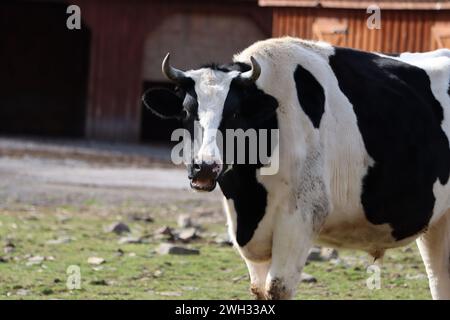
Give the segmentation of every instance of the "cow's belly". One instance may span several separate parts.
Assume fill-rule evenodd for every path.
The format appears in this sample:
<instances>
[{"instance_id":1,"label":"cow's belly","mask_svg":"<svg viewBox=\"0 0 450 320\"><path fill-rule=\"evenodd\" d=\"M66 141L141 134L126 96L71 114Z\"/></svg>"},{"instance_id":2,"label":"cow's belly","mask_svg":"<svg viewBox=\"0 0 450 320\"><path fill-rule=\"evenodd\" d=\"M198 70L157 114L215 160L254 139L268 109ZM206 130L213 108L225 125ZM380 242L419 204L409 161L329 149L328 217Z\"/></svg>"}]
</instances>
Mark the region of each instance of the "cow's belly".
<instances>
[{"instance_id":1,"label":"cow's belly","mask_svg":"<svg viewBox=\"0 0 450 320\"><path fill-rule=\"evenodd\" d=\"M318 236L317 243L336 248L343 248L363 250L375 256L387 249L406 245L415 239L418 235L399 240L396 240L392 235L392 228L387 224L375 225L371 223L362 214L354 219L343 219L326 221Z\"/></svg>"}]
</instances>

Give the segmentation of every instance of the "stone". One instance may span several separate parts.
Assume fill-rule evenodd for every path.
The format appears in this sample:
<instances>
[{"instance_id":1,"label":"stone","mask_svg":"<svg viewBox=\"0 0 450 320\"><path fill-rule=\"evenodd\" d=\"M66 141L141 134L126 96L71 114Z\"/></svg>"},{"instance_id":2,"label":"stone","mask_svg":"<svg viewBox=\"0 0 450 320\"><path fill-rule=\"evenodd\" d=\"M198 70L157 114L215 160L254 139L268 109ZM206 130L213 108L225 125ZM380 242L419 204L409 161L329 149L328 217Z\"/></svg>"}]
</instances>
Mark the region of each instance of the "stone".
<instances>
[{"instance_id":1,"label":"stone","mask_svg":"<svg viewBox=\"0 0 450 320\"><path fill-rule=\"evenodd\" d=\"M108 232L112 232L116 234L120 235L124 233L130 233L131 231L129 227L129 226L122 222L118 222L113 224L108 228Z\"/></svg>"},{"instance_id":2,"label":"stone","mask_svg":"<svg viewBox=\"0 0 450 320\"><path fill-rule=\"evenodd\" d=\"M29 290L23 289L19 289L16 293L16 295L21 296L26 296L30 294L32 292Z\"/></svg>"},{"instance_id":3,"label":"stone","mask_svg":"<svg viewBox=\"0 0 450 320\"><path fill-rule=\"evenodd\" d=\"M193 226L192 221L189 215L185 214L181 214L183 215L179 215L177 221L178 227L183 228L188 228Z\"/></svg>"},{"instance_id":4,"label":"stone","mask_svg":"<svg viewBox=\"0 0 450 320\"><path fill-rule=\"evenodd\" d=\"M180 231L178 235L178 238L183 241L187 242L194 239L198 237L196 229L191 227L192 228L187 228Z\"/></svg>"},{"instance_id":5,"label":"stone","mask_svg":"<svg viewBox=\"0 0 450 320\"><path fill-rule=\"evenodd\" d=\"M158 235L172 235L172 230L171 228L167 226L165 226L158 228L154 233Z\"/></svg>"},{"instance_id":6,"label":"stone","mask_svg":"<svg viewBox=\"0 0 450 320\"><path fill-rule=\"evenodd\" d=\"M65 244L69 243L73 240L69 237L60 237L56 239L53 239L46 241L46 244L50 245L54 245Z\"/></svg>"},{"instance_id":7,"label":"stone","mask_svg":"<svg viewBox=\"0 0 450 320\"><path fill-rule=\"evenodd\" d=\"M215 243L222 246L232 246L233 244L231 240L230 240L228 235L222 235L215 237L214 242Z\"/></svg>"},{"instance_id":8,"label":"stone","mask_svg":"<svg viewBox=\"0 0 450 320\"><path fill-rule=\"evenodd\" d=\"M108 282L106 280L102 279L98 280L93 280L89 283L92 285L101 286L107 286L108 284Z\"/></svg>"},{"instance_id":9,"label":"stone","mask_svg":"<svg viewBox=\"0 0 450 320\"><path fill-rule=\"evenodd\" d=\"M139 215L141 214L135 214L131 216L131 220L136 221L150 223L154 222L154 218L147 214Z\"/></svg>"},{"instance_id":10,"label":"stone","mask_svg":"<svg viewBox=\"0 0 450 320\"><path fill-rule=\"evenodd\" d=\"M316 283L317 281L317 279L313 276L309 274L303 272L301 276L301 282L306 283Z\"/></svg>"},{"instance_id":11,"label":"stone","mask_svg":"<svg viewBox=\"0 0 450 320\"><path fill-rule=\"evenodd\" d=\"M323 259L323 260L328 261L332 259L337 259L339 256L338 252L336 249L323 247L321 250L321 255Z\"/></svg>"},{"instance_id":12,"label":"stone","mask_svg":"<svg viewBox=\"0 0 450 320\"><path fill-rule=\"evenodd\" d=\"M87 261L89 263L87 264L96 265L100 265L106 262L105 259L101 258L102 257L98 257L92 256L94 257L89 257Z\"/></svg>"},{"instance_id":13,"label":"stone","mask_svg":"<svg viewBox=\"0 0 450 320\"><path fill-rule=\"evenodd\" d=\"M182 294L181 292L177 292L167 291L165 292L159 292L155 293L161 296L175 297L179 297L183 295Z\"/></svg>"},{"instance_id":14,"label":"stone","mask_svg":"<svg viewBox=\"0 0 450 320\"><path fill-rule=\"evenodd\" d=\"M8 241L5 245L3 249L4 253L7 254L11 253L15 251L15 247L14 243L13 243L10 241Z\"/></svg>"},{"instance_id":15,"label":"stone","mask_svg":"<svg viewBox=\"0 0 450 320\"><path fill-rule=\"evenodd\" d=\"M168 254L175 255L196 255L200 254L200 251L196 249L188 248L183 246L179 246L168 243L163 243L158 247L157 251L159 254L164 255Z\"/></svg>"},{"instance_id":16,"label":"stone","mask_svg":"<svg viewBox=\"0 0 450 320\"><path fill-rule=\"evenodd\" d=\"M39 265L46 259L42 256L31 256L28 260L26 264L27 266L38 265Z\"/></svg>"},{"instance_id":17,"label":"stone","mask_svg":"<svg viewBox=\"0 0 450 320\"><path fill-rule=\"evenodd\" d=\"M323 258L321 254L321 249L317 247L312 247L309 252L309 254L307 260L308 261L323 261Z\"/></svg>"},{"instance_id":18,"label":"stone","mask_svg":"<svg viewBox=\"0 0 450 320\"><path fill-rule=\"evenodd\" d=\"M130 237L123 237L119 239L118 244L138 244L142 243L142 239L141 238L129 236Z\"/></svg>"}]
</instances>

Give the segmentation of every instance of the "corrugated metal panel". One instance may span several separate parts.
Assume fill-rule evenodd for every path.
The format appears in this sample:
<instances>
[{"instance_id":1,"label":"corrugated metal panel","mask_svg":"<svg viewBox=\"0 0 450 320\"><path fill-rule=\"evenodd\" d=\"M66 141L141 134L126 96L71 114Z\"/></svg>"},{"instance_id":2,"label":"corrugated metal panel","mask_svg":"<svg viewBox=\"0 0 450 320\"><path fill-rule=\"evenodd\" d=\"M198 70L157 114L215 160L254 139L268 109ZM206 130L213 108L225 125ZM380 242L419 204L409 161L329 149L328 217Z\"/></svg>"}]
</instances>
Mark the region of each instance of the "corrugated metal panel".
<instances>
[{"instance_id":1,"label":"corrugated metal panel","mask_svg":"<svg viewBox=\"0 0 450 320\"><path fill-rule=\"evenodd\" d=\"M428 51L433 49L431 38L431 29L437 23L450 22L450 11L441 12L423 11L403 11L385 10L381 11L381 29L368 29L367 24L368 13L360 10L339 9L295 8L273 8L273 36L280 36L288 35L308 39L318 39L313 33L313 26L316 21L321 18L337 19L348 26L347 33L342 37L336 36L336 41L340 40L339 45L370 51L375 51L389 53L395 53L407 51ZM335 42L332 37L327 41Z\"/></svg>"},{"instance_id":2,"label":"corrugated metal panel","mask_svg":"<svg viewBox=\"0 0 450 320\"><path fill-rule=\"evenodd\" d=\"M262 6L283 7L292 7L335 8L358 9L364 9L371 5L377 4L381 9L400 10L437 10L450 9L450 0L378 0L374 1L366 0L259 0L259 4Z\"/></svg>"}]
</instances>

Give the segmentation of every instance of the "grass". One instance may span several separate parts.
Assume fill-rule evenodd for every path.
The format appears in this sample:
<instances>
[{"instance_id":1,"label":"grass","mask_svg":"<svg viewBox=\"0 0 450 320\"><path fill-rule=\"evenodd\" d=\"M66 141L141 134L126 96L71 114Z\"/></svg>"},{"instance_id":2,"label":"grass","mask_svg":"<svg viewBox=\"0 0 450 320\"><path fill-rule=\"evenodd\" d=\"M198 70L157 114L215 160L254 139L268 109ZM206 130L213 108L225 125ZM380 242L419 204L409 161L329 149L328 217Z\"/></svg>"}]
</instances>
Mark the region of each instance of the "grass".
<instances>
[{"instance_id":1,"label":"grass","mask_svg":"<svg viewBox=\"0 0 450 320\"><path fill-rule=\"evenodd\" d=\"M130 220L123 208L117 209L107 208L96 202L84 204L83 208L66 207L52 208L42 208L28 207L11 210L0 210L0 255L6 260L0 263L0 299L249 299L249 283L245 265L233 248L216 244L203 238L188 245L200 250L202 254L195 256L160 255L154 252L161 241L151 236L160 225L176 225L175 215L167 215L160 212L161 207L148 210L156 220L151 223ZM301 283L296 298L301 299L430 299L424 268L414 244L406 248L388 251L381 268L381 290L368 290L365 280L371 275L365 271L371 260L365 253L340 250L340 263L314 262L307 265L304 271L316 277L317 283ZM127 223L136 235L146 236L146 243L118 245L119 236L105 231L105 227L119 219ZM81 290L69 290L66 286L67 268L72 265L79 266L81 273ZM215 222L203 226L208 232L225 232L225 224ZM92 255L105 259L105 263L91 266L87 261ZM70 243L49 244L48 241L62 236L71 238ZM3 246L8 242L12 242L16 248L10 253L3 253ZM34 256L46 257L42 263L31 264L29 259ZM130 205L125 211L137 210Z\"/></svg>"}]
</instances>

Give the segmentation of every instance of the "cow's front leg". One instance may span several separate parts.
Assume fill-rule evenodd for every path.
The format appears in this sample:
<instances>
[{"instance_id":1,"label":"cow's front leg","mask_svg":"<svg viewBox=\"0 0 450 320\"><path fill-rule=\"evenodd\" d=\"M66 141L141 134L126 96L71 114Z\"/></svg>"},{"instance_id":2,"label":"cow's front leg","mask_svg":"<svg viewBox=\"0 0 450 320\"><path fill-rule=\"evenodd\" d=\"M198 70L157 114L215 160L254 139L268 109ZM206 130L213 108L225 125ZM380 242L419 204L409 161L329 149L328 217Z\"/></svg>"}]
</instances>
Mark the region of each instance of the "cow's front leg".
<instances>
[{"instance_id":1,"label":"cow's front leg","mask_svg":"<svg viewBox=\"0 0 450 320\"><path fill-rule=\"evenodd\" d=\"M273 236L272 255L272 259L268 275L266 281L266 298L271 300L286 299L292 298L301 279L301 273L306 261L312 243L313 233L313 227L311 223L302 216L300 212L284 213L277 219Z\"/></svg>"},{"instance_id":2,"label":"cow's front leg","mask_svg":"<svg viewBox=\"0 0 450 320\"><path fill-rule=\"evenodd\" d=\"M257 300L262 300L266 299L265 292L265 284L271 261L270 260L262 262L257 262L249 260L244 257L249 273L251 282L250 290L251 292Z\"/></svg>"}]
</instances>

